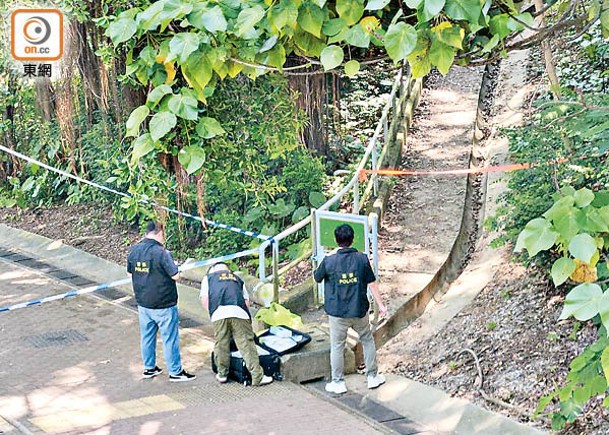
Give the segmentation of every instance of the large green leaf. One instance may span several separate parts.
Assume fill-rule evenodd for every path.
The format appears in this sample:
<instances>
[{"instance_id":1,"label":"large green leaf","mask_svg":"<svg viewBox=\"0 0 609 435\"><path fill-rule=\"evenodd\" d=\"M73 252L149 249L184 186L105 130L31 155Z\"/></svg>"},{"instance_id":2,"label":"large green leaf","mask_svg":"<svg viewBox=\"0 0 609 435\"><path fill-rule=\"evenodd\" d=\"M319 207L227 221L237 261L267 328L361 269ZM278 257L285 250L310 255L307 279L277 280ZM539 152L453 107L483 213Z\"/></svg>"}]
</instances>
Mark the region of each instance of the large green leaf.
<instances>
[{"instance_id":1,"label":"large green leaf","mask_svg":"<svg viewBox=\"0 0 609 435\"><path fill-rule=\"evenodd\" d=\"M184 168L189 175L193 174L201 168L205 162L206 155L204 149L199 146L194 145L190 145L181 149L178 154L178 161Z\"/></svg>"},{"instance_id":2,"label":"large green leaf","mask_svg":"<svg viewBox=\"0 0 609 435\"><path fill-rule=\"evenodd\" d=\"M137 18L138 26L145 30L154 30L162 23L163 19L161 15L163 11L164 5L164 1L158 1L153 3L145 10L138 14Z\"/></svg>"},{"instance_id":3,"label":"large green leaf","mask_svg":"<svg viewBox=\"0 0 609 435\"><path fill-rule=\"evenodd\" d=\"M542 250L550 249L555 243L559 235L556 231L554 231L551 224L545 219L541 218L537 218L532 220L526 225L524 230L519 234L515 249L516 252L520 252L523 248L527 250L529 257L532 257Z\"/></svg>"},{"instance_id":4,"label":"large green leaf","mask_svg":"<svg viewBox=\"0 0 609 435\"><path fill-rule=\"evenodd\" d=\"M580 218L578 222L582 230L588 232L596 233L609 232L609 207L603 207L599 209L589 206L582 209L580 213Z\"/></svg>"},{"instance_id":5,"label":"large green leaf","mask_svg":"<svg viewBox=\"0 0 609 435\"><path fill-rule=\"evenodd\" d=\"M597 252L597 246L595 241L593 237L588 234L584 233L585 234L579 234L571 239L569 243L568 249L571 254L574 257L588 264L589 264L592 258Z\"/></svg>"},{"instance_id":6,"label":"large green leaf","mask_svg":"<svg viewBox=\"0 0 609 435\"><path fill-rule=\"evenodd\" d=\"M281 69L284 65L286 60L286 52L284 46L281 44L279 44L267 52L264 58L261 63L267 65L276 67Z\"/></svg>"},{"instance_id":7,"label":"large green leaf","mask_svg":"<svg viewBox=\"0 0 609 435\"><path fill-rule=\"evenodd\" d=\"M422 2L424 0L406 0L406 2L405 2L408 7L412 9L417 9Z\"/></svg>"},{"instance_id":8,"label":"large green leaf","mask_svg":"<svg viewBox=\"0 0 609 435\"><path fill-rule=\"evenodd\" d=\"M105 33L106 36L110 37L114 45L124 42L132 38L135 34L137 30L137 26L135 20L127 18L122 18L118 20L111 23L108 27Z\"/></svg>"},{"instance_id":9,"label":"large green leaf","mask_svg":"<svg viewBox=\"0 0 609 435\"><path fill-rule=\"evenodd\" d=\"M132 111L126 124L126 137L134 136L138 136L140 126L144 119L149 115L150 111L148 107L143 105Z\"/></svg>"},{"instance_id":10,"label":"large green leaf","mask_svg":"<svg viewBox=\"0 0 609 435\"><path fill-rule=\"evenodd\" d=\"M564 283L569 277L576 269L576 263L571 258L567 257L562 257L557 260L554 263L551 270L551 275L555 286L558 286Z\"/></svg>"},{"instance_id":11,"label":"large green leaf","mask_svg":"<svg viewBox=\"0 0 609 435\"><path fill-rule=\"evenodd\" d=\"M563 197L554 203L550 209L543 213L543 216L548 219L555 222L559 218L560 218L573 208L575 201L573 196L569 195Z\"/></svg>"},{"instance_id":12,"label":"large green leaf","mask_svg":"<svg viewBox=\"0 0 609 435\"><path fill-rule=\"evenodd\" d=\"M310 205L314 208L318 208L326 202L326 198L323 193L314 191L309 193L309 201Z\"/></svg>"},{"instance_id":13,"label":"large green leaf","mask_svg":"<svg viewBox=\"0 0 609 435\"><path fill-rule=\"evenodd\" d=\"M273 48L277 43L278 39L278 35L272 35L271 37L266 40L259 50L259 53L263 53Z\"/></svg>"},{"instance_id":14,"label":"large green leaf","mask_svg":"<svg viewBox=\"0 0 609 435\"><path fill-rule=\"evenodd\" d=\"M321 55L321 51L328 45L325 42L314 36L310 33L303 30L297 29L294 35L294 42L299 49L307 56L317 57Z\"/></svg>"},{"instance_id":15,"label":"large green leaf","mask_svg":"<svg viewBox=\"0 0 609 435\"><path fill-rule=\"evenodd\" d=\"M557 217L554 221L554 227L560 234L562 238L566 241L568 241L580 232L581 228L581 224L580 223L582 214L580 210L574 207L570 207L569 209L566 209L562 215Z\"/></svg>"},{"instance_id":16,"label":"large green leaf","mask_svg":"<svg viewBox=\"0 0 609 435\"><path fill-rule=\"evenodd\" d=\"M146 66L151 67L156 63L157 50L153 47L151 46L147 46L139 52L139 60L144 62Z\"/></svg>"},{"instance_id":17,"label":"large green leaf","mask_svg":"<svg viewBox=\"0 0 609 435\"><path fill-rule=\"evenodd\" d=\"M482 11L480 0L447 0L444 8L445 12L448 17L458 21L463 20L472 23L477 23Z\"/></svg>"},{"instance_id":18,"label":"large green leaf","mask_svg":"<svg viewBox=\"0 0 609 435\"><path fill-rule=\"evenodd\" d=\"M599 191L595 192L595 198L593 202L592 203L593 206L598 207L609 206L609 191L605 190L601 191Z\"/></svg>"},{"instance_id":19,"label":"large green leaf","mask_svg":"<svg viewBox=\"0 0 609 435\"><path fill-rule=\"evenodd\" d=\"M497 35L501 39L502 39L509 35L512 31L509 26L511 18L508 14L499 14L492 17L489 23L489 28L492 34Z\"/></svg>"},{"instance_id":20,"label":"large green leaf","mask_svg":"<svg viewBox=\"0 0 609 435\"><path fill-rule=\"evenodd\" d=\"M594 199L594 194L591 190L586 188L583 188L576 191L574 195L575 204L579 207L582 208L591 204Z\"/></svg>"},{"instance_id":21,"label":"large green leaf","mask_svg":"<svg viewBox=\"0 0 609 435\"><path fill-rule=\"evenodd\" d=\"M151 103L148 105L153 108L165 95L173 93L171 86L165 84L157 87L152 90L149 94L147 98L147 103Z\"/></svg>"},{"instance_id":22,"label":"large green leaf","mask_svg":"<svg viewBox=\"0 0 609 435\"><path fill-rule=\"evenodd\" d=\"M357 0L336 0L336 10L338 13L340 18L344 19L347 25L350 26L356 24L362 18L364 10L364 6L363 1Z\"/></svg>"},{"instance_id":23,"label":"large green leaf","mask_svg":"<svg viewBox=\"0 0 609 435\"><path fill-rule=\"evenodd\" d=\"M226 133L219 122L215 119L210 117L202 117L197 125L196 130L197 134L201 137L207 139L212 138L216 136L225 134Z\"/></svg>"},{"instance_id":24,"label":"large green leaf","mask_svg":"<svg viewBox=\"0 0 609 435\"><path fill-rule=\"evenodd\" d=\"M310 215L310 209L305 206L301 206L296 209L292 215L292 223L297 223L306 218Z\"/></svg>"},{"instance_id":25,"label":"large green leaf","mask_svg":"<svg viewBox=\"0 0 609 435\"><path fill-rule=\"evenodd\" d=\"M171 54L177 58L181 64L185 63L191 54L197 50L200 42L200 38L198 34L194 33L179 33L172 38L169 44Z\"/></svg>"},{"instance_id":26,"label":"large green leaf","mask_svg":"<svg viewBox=\"0 0 609 435\"><path fill-rule=\"evenodd\" d=\"M139 159L155 149L155 143L152 139L150 133L145 133L137 138L133 143L132 147L133 145L131 160L131 164L134 165Z\"/></svg>"},{"instance_id":27,"label":"large green leaf","mask_svg":"<svg viewBox=\"0 0 609 435\"><path fill-rule=\"evenodd\" d=\"M210 62L206 55L198 51L193 53L182 67L182 73L188 82L197 93L197 97L199 101L206 102L206 97L205 89L213 76L213 70Z\"/></svg>"},{"instance_id":28,"label":"large green leaf","mask_svg":"<svg viewBox=\"0 0 609 435\"><path fill-rule=\"evenodd\" d=\"M465 32L464 29L458 26L452 26L449 22L443 22L448 24L436 33L439 40L448 45L457 49L462 49L462 42L465 36Z\"/></svg>"},{"instance_id":29,"label":"large green leaf","mask_svg":"<svg viewBox=\"0 0 609 435\"><path fill-rule=\"evenodd\" d=\"M207 3L196 3L192 11L188 16L188 21L197 28L202 30L204 29L212 33L221 32L226 32L228 23L221 9L218 5L208 8Z\"/></svg>"},{"instance_id":30,"label":"large green leaf","mask_svg":"<svg viewBox=\"0 0 609 435\"><path fill-rule=\"evenodd\" d=\"M602 353L601 356L601 366L606 379L609 383L609 347L606 347Z\"/></svg>"},{"instance_id":31,"label":"large green leaf","mask_svg":"<svg viewBox=\"0 0 609 435\"><path fill-rule=\"evenodd\" d=\"M445 4L445 0L425 0L424 5L422 10L422 14L423 22L430 20L439 14Z\"/></svg>"},{"instance_id":32,"label":"large green leaf","mask_svg":"<svg viewBox=\"0 0 609 435\"><path fill-rule=\"evenodd\" d=\"M193 4L187 1L181 0L165 0L163 10L160 15L161 19L165 22L169 22L172 20L176 20L182 18L191 12L193 8Z\"/></svg>"},{"instance_id":33,"label":"large green leaf","mask_svg":"<svg viewBox=\"0 0 609 435\"><path fill-rule=\"evenodd\" d=\"M324 12L319 6L311 2L305 2L300 6L298 17L298 23L302 29L318 38L321 38L321 30L324 19Z\"/></svg>"},{"instance_id":34,"label":"large green leaf","mask_svg":"<svg viewBox=\"0 0 609 435\"><path fill-rule=\"evenodd\" d=\"M552 270L551 275L555 286L559 286L567 280L575 270L577 266L572 258L566 257L562 257L556 260L552 266Z\"/></svg>"},{"instance_id":35,"label":"large green leaf","mask_svg":"<svg viewBox=\"0 0 609 435\"><path fill-rule=\"evenodd\" d=\"M367 10L380 10L382 9L389 4L391 0L369 0L366 5L365 8Z\"/></svg>"},{"instance_id":36,"label":"large green leaf","mask_svg":"<svg viewBox=\"0 0 609 435\"><path fill-rule=\"evenodd\" d=\"M358 61L354 60L351 60L346 63L345 63L344 67L345 75L348 77L352 77L356 75L359 71L360 69L360 65Z\"/></svg>"},{"instance_id":37,"label":"large green leaf","mask_svg":"<svg viewBox=\"0 0 609 435\"><path fill-rule=\"evenodd\" d=\"M429 52L429 56L432 64L436 66L439 72L443 75L447 74L454 60L454 49L450 46L436 39L432 44Z\"/></svg>"},{"instance_id":38,"label":"large green leaf","mask_svg":"<svg viewBox=\"0 0 609 435\"><path fill-rule=\"evenodd\" d=\"M168 107L171 112L177 116L185 119L192 120L198 120L198 101L194 98L189 96L177 95L173 95L168 101Z\"/></svg>"},{"instance_id":39,"label":"large green leaf","mask_svg":"<svg viewBox=\"0 0 609 435\"><path fill-rule=\"evenodd\" d=\"M149 125L150 131L150 135L152 140L157 141L166 135L175 126L177 122L177 117L172 113L164 111L155 114L150 121Z\"/></svg>"},{"instance_id":40,"label":"large green leaf","mask_svg":"<svg viewBox=\"0 0 609 435\"><path fill-rule=\"evenodd\" d=\"M325 71L327 71L335 68L341 64L344 58L344 53L342 48L338 46L334 45L328 45L321 53L320 60Z\"/></svg>"},{"instance_id":41,"label":"large green leaf","mask_svg":"<svg viewBox=\"0 0 609 435\"><path fill-rule=\"evenodd\" d=\"M237 36L242 37L248 33L249 31L253 29L255 25L259 23L265 15L265 11L260 5L256 5L252 7L242 10L239 14L236 24L235 28L235 32Z\"/></svg>"},{"instance_id":42,"label":"large green leaf","mask_svg":"<svg viewBox=\"0 0 609 435\"><path fill-rule=\"evenodd\" d=\"M573 288L566 296L563 309L561 314L558 320L563 320L572 316L579 320L588 320L599 314L599 304L603 295L603 291L599 285L592 283L583 283Z\"/></svg>"},{"instance_id":43,"label":"large green leaf","mask_svg":"<svg viewBox=\"0 0 609 435\"><path fill-rule=\"evenodd\" d=\"M269 212L274 216L278 218L281 218L289 215L293 212L295 208L294 204L290 203L286 203L284 199L280 198L274 204L270 204L268 207Z\"/></svg>"},{"instance_id":44,"label":"large green leaf","mask_svg":"<svg viewBox=\"0 0 609 435\"><path fill-rule=\"evenodd\" d=\"M322 31L324 35L329 36L334 36L347 29L347 26L345 20L341 18L334 18L336 19L331 19L325 22L322 27Z\"/></svg>"},{"instance_id":45,"label":"large green leaf","mask_svg":"<svg viewBox=\"0 0 609 435\"><path fill-rule=\"evenodd\" d=\"M397 61L402 60L412 52L416 46L417 42L417 32L413 26L402 22L390 25L385 36L385 49L392 60Z\"/></svg>"},{"instance_id":46,"label":"large green leaf","mask_svg":"<svg viewBox=\"0 0 609 435\"><path fill-rule=\"evenodd\" d=\"M370 44L370 35L361 24L353 26L346 31L344 39L346 43L353 46L363 48L367 48Z\"/></svg>"},{"instance_id":47,"label":"large green leaf","mask_svg":"<svg viewBox=\"0 0 609 435\"><path fill-rule=\"evenodd\" d=\"M598 307L602 323L607 331L609 331L609 291L604 293L599 302ZM592 284L595 285L597 284Z\"/></svg>"},{"instance_id":48,"label":"large green leaf","mask_svg":"<svg viewBox=\"0 0 609 435\"><path fill-rule=\"evenodd\" d=\"M267 18L271 26L275 27L280 32L286 26L291 26L296 23L299 14L298 9L292 0L283 0L278 4L274 4L268 11Z\"/></svg>"}]
</instances>

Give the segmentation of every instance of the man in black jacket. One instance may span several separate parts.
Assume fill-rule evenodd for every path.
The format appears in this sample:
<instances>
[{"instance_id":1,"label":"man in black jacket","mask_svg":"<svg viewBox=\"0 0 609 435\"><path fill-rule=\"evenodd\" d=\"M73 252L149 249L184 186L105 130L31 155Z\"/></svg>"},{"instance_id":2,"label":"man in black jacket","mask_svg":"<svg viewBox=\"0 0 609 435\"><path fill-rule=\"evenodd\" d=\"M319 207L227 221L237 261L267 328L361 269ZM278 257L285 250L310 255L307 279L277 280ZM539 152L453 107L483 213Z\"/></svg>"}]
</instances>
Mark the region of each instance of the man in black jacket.
<instances>
[{"instance_id":1,"label":"man in black jacket","mask_svg":"<svg viewBox=\"0 0 609 435\"><path fill-rule=\"evenodd\" d=\"M325 302L324 307L329 319L331 348L330 354L332 374L332 381L325 386L326 391L338 394L346 393L347 389L344 379L344 349L349 327L353 328L358 334L363 347L367 378L368 388L376 388L385 382L385 377L377 372L376 349L368 317L369 304L367 292L369 286L379 308L379 314L383 317L387 314L387 310L383 303L376 283L376 279L367 256L351 247L354 237L353 228L346 223L335 228L335 239L340 248L336 253L325 257L314 273L315 280L319 283L325 281L324 294Z\"/></svg>"},{"instance_id":2,"label":"man in black jacket","mask_svg":"<svg viewBox=\"0 0 609 435\"><path fill-rule=\"evenodd\" d=\"M162 369L156 366L156 349L157 331L161 333L163 351L171 382L191 381L197 377L188 373L182 368L179 347L178 320L177 302L178 298L176 282L180 276L178 268L169 252L164 247L164 229L162 223L149 221L144 239L131 248L127 261L127 271L131 276L136 301L138 305L138 310L141 340L141 352L144 365L143 378L152 378L162 373Z\"/></svg>"},{"instance_id":3,"label":"man in black jacket","mask_svg":"<svg viewBox=\"0 0 609 435\"><path fill-rule=\"evenodd\" d=\"M242 355L246 365L252 377L252 385L266 385L273 382L273 378L265 375L259 361L249 309L250 303L249 297L242 280L230 271L225 263L216 263L209 270L207 275L202 281L201 285L200 298L204 309L208 310L214 329L215 340L214 355L217 368L216 380L221 383L227 383L230 361L230 341L232 337Z\"/></svg>"}]
</instances>

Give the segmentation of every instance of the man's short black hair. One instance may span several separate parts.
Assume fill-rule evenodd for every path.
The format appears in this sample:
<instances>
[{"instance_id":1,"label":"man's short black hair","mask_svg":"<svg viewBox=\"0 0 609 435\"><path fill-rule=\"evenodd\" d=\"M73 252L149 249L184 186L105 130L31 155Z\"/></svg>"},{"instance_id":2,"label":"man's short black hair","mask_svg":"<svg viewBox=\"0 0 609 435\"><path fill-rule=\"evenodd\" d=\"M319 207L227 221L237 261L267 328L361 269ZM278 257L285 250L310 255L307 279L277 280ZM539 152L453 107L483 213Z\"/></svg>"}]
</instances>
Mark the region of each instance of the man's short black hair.
<instances>
[{"instance_id":1,"label":"man's short black hair","mask_svg":"<svg viewBox=\"0 0 609 435\"><path fill-rule=\"evenodd\" d=\"M162 223L157 221L151 221L147 223L146 231L146 235L151 234L157 234L165 229Z\"/></svg>"},{"instance_id":2,"label":"man's short black hair","mask_svg":"<svg viewBox=\"0 0 609 435\"><path fill-rule=\"evenodd\" d=\"M354 230L350 225L346 224L342 224L335 229L334 233L336 242L339 246L344 248L352 245L354 237Z\"/></svg>"}]
</instances>

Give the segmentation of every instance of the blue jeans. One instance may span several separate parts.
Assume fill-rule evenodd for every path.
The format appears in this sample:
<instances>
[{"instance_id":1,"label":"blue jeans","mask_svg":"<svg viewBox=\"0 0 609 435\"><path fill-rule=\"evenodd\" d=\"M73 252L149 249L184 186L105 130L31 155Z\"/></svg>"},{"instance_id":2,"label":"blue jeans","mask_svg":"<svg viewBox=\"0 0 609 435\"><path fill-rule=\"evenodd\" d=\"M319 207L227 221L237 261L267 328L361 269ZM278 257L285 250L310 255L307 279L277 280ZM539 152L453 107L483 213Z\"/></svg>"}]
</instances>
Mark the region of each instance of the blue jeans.
<instances>
[{"instance_id":1,"label":"blue jeans","mask_svg":"<svg viewBox=\"0 0 609 435\"><path fill-rule=\"evenodd\" d=\"M163 352L165 357L166 365L170 375L178 375L182 370L179 348L178 321L178 311L177 306L159 309L151 309L138 306L139 321L141 338L141 353L145 369L153 369L156 365L156 343L157 331L160 331L162 340Z\"/></svg>"}]
</instances>

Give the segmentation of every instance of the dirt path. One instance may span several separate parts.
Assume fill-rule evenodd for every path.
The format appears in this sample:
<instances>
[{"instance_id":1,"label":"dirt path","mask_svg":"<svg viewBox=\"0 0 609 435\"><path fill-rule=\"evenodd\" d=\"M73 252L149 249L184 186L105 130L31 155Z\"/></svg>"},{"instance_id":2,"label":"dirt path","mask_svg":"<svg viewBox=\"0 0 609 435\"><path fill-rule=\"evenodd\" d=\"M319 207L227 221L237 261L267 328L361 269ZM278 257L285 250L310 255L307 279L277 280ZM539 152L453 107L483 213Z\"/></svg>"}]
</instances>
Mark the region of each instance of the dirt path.
<instances>
[{"instance_id":1,"label":"dirt path","mask_svg":"<svg viewBox=\"0 0 609 435\"><path fill-rule=\"evenodd\" d=\"M548 420L530 420L540 398L564 383L570 362L582 349L596 339L596 328L589 322L558 321L564 295L551 284L542 272L510 262L511 247L493 253L495 260L482 290L472 302L459 312L454 311L444 326L438 326L434 310L442 310L452 303L462 303L459 286L469 279L476 280L475 273L462 275L438 304L433 300L426 312L379 351L379 365L382 371L393 372L438 388L515 419L546 429L551 426ZM397 307L396 300L407 295L406 283L425 283L441 263L456 233L461 215L461 197L465 180L454 178L413 177L399 181L393 194L389 216L381 237L382 288L392 307ZM423 97L425 103L417 114L415 134L409 138L410 150L404 167L463 167L466 147L471 136L464 116L452 118L453 114L461 112L473 96L472 86L478 79L456 70L454 75L433 84ZM497 127L517 124L523 113L516 107L537 84L525 84L528 55L520 52L504 62L496 105L498 114L493 123ZM598 399L587 405L577 422L561 434L608 434L609 430L607 415ZM505 174L489 178L487 215L497 207ZM501 164L508 154L506 140L495 134L489 142L493 164ZM477 269L488 260L488 244L493 237L486 234L468 269ZM502 407L483 398L477 389L482 387L487 395L509 404ZM480 379L472 354L464 349L471 350L479 361L482 374ZM452 119L462 121L460 129L450 123ZM460 97L451 99L445 97L451 93Z\"/></svg>"},{"instance_id":2,"label":"dirt path","mask_svg":"<svg viewBox=\"0 0 609 435\"><path fill-rule=\"evenodd\" d=\"M381 289L392 312L427 283L446 258L457 234L461 218L466 180L464 176L446 176L425 175L399 178L393 190L379 236L379 274L381 278ZM401 168L406 169L436 170L467 167L471 143L473 123L476 111L477 93L480 85L481 71L477 69L455 67L447 77L434 76L427 82L406 143L407 150Z\"/></svg>"}]
</instances>

